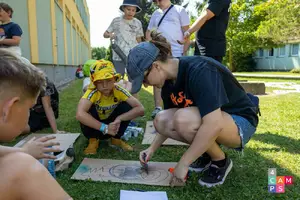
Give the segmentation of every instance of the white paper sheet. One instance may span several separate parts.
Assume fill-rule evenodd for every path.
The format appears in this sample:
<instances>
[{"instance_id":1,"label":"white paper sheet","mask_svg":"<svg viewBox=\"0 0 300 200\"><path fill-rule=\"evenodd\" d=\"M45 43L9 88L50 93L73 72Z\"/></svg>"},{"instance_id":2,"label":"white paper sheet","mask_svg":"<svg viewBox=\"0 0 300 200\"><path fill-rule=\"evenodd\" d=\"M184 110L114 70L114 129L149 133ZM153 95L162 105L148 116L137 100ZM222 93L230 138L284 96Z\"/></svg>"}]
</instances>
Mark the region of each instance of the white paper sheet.
<instances>
[{"instance_id":1,"label":"white paper sheet","mask_svg":"<svg viewBox=\"0 0 300 200\"><path fill-rule=\"evenodd\" d=\"M120 200L168 200L167 193L165 192L159 191L161 192L147 192L131 191L121 190L120 193Z\"/></svg>"}]
</instances>

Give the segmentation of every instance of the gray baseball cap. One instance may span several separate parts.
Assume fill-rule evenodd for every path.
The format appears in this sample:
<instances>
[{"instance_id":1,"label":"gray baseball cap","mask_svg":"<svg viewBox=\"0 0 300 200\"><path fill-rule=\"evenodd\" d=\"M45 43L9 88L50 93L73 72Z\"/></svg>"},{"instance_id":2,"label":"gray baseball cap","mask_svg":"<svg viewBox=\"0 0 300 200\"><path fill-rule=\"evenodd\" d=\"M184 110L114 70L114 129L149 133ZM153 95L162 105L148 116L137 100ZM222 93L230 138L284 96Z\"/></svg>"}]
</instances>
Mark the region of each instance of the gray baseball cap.
<instances>
[{"instance_id":1,"label":"gray baseball cap","mask_svg":"<svg viewBox=\"0 0 300 200\"><path fill-rule=\"evenodd\" d=\"M153 43L149 42L144 42L140 43L132 49L130 51L128 57L127 72L129 76L132 80L132 86L131 93L135 94L136 93L140 90L143 83L144 77L144 72L148 70L156 59L159 53L159 50Z\"/></svg>"}]
</instances>

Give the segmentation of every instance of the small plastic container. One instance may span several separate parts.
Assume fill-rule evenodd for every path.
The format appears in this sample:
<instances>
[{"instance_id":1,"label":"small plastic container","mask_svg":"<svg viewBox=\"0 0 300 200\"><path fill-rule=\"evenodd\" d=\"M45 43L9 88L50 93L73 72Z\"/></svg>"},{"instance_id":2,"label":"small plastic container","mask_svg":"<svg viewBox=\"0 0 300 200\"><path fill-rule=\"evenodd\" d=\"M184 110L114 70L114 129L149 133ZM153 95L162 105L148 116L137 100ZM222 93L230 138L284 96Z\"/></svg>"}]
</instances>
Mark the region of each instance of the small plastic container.
<instances>
[{"instance_id":1,"label":"small plastic container","mask_svg":"<svg viewBox=\"0 0 300 200\"><path fill-rule=\"evenodd\" d=\"M55 167L55 161L52 159L40 159L39 162L46 167L50 174L55 178L56 178ZM52 152L48 154L53 155L55 154ZM50 146L49 148L51 148Z\"/></svg>"},{"instance_id":2,"label":"small plastic container","mask_svg":"<svg viewBox=\"0 0 300 200\"><path fill-rule=\"evenodd\" d=\"M50 159L52 160L48 160L48 164L47 168L50 174L55 178L56 178L55 165L55 164L54 160Z\"/></svg>"},{"instance_id":3,"label":"small plastic container","mask_svg":"<svg viewBox=\"0 0 300 200\"><path fill-rule=\"evenodd\" d=\"M128 141L132 136L132 132L127 129L126 130L123 136L122 137L123 140Z\"/></svg>"},{"instance_id":4,"label":"small plastic container","mask_svg":"<svg viewBox=\"0 0 300 200\"><path fill-rule=\"evenodd\" d=\"M137 137L138 137L138 135L143 133L143 128L135 127L128 126L127 130L126 131L128 130L129 131L132 133L132 136Z\"/></svg>"}]
</instances>

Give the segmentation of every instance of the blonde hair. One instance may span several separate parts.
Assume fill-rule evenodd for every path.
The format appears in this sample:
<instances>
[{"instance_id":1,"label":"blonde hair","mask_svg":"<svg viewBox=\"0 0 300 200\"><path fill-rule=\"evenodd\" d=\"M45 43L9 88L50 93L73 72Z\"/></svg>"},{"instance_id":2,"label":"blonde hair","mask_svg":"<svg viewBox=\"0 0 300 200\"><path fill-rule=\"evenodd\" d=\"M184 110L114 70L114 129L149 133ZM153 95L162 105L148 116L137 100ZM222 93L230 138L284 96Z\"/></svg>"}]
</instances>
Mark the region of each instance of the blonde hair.
<instances>
[{"instance_id":1,"label":"blonde hair","mask_svg":"<svg viewBox=\"0 0 300 200\"><path fill-rule=\"evenodd\" d=\"M46 83L46 78L44 72L38 68L34 66L26 59L15 55L6 50L0 49L0 97L6 97L9 92L13 92L21 97L27 97L35 98L41 91L45 89Z\"/></svg>"},{"instance_id":2,"label":"blonde hair","mask_svg":"<svg viewBox=\"0 0 300 200\"><path fill-rule=\"evenodd\" d=\"M152 38L150 42L154 44L159 50L159 55L158 55L156 60L163 61L161 62L166 62L168 58L172 57L171 45L170 44L165 37L161 35L161 34L154 30L154 31L151 32L151 38Z\"/></svg>"}]
</instances>

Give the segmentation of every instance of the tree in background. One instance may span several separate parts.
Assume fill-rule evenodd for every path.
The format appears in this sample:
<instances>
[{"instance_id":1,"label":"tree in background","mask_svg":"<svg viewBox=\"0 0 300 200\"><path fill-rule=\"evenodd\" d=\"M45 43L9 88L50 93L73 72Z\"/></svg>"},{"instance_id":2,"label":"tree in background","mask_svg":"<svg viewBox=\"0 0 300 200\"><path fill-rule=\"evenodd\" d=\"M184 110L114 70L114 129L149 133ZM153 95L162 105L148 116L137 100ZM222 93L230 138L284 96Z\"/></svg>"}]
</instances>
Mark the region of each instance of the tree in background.
<instances>
[{"instance_id":1,"label":"tree in background","mask_svg":"<svg viewBox=\"0 0 300 200\"><path fill-rule=\"evenodd\" d=\"M92 48L92 59L97 60L104 59L106 56L106 48L104 47L95 47L97 48Z\"/></svg>"},{"instance_id":2,"label":"tree in background","mask_svg":"<svg viewBox=\"0 0 300 200\"><path fill-rule=\"evenodd\" d=\"M237 0L231 4L229 24L226 34L227 44L227 48L226 57L224 61L229 67L231 71L238 71L245 70L250 71L249 67L243 67L243 69L239 70L240 66L238 66L244 58L249 61L249 54L252 58L252 53L260 47L261 47L261 42L255 33L261 21L263 21L265 17L265 13L259 12L258 14L255 7L265 1L263 0ZM242 62L244 66L246 62ZM254 66L251 67L254 68Z\"/></svg>"},{"instance_id":3,"label":"tree in background","mask_svg":"<svg viewBox=\"0 0 300 200\"><path fill-rule=\"evenodd\" d=\"M299 13L300 7L299 0L232 0L230 11L230 18L228 28L226 33L227 41L227 51L224 63L233 71L249 71L254 70L255 64L253 57L255 51L260 48L266 49L280 46L290 41L296 40L300 38L300 17ZM198 2L196 6L198 11L199 16L208 0L204 0L203 2Z\"/></svg>"},{"instance_id":4,"label":"tree in background","mask_svg":"<svg viewBox=\"0 0 300 200\"><path fill-rule=\"evenodd\" d=\"M300 0L271 0L262 4L257 7L258 12L266 13L265 20L261 22L256 32L256 36L265 39L270 40L277 44L283 44L289 41L296 40L300 38Z\"/></svg>"},{"instance_id":5,"label":"tree in background","mask_svg":"<svg viewBox=\"0 0 300 200\"><path fill-rule=\"evenodd\" d=\"M260 48L264 48L265 49L279 46L291 40L300 38L300 28L299 30L300 22L299 11L300 7L299 0L236 0L231 5L229 25L226 33L227 41L227 50L225 62L232 71L249 71L254 70L255 65L252 57L255 51Z\"/></svg>"},{"instance_id":6,"label":"tree in background","mask_svg":"<svg viewBox=\"0 0 300 200\"><path fill-rule=\"evenodd\" d=\"M111 44L110 44L106 51L106 54L105 59L111 61L112 63L112 51Z\"/></svg>"}]
</instances>

